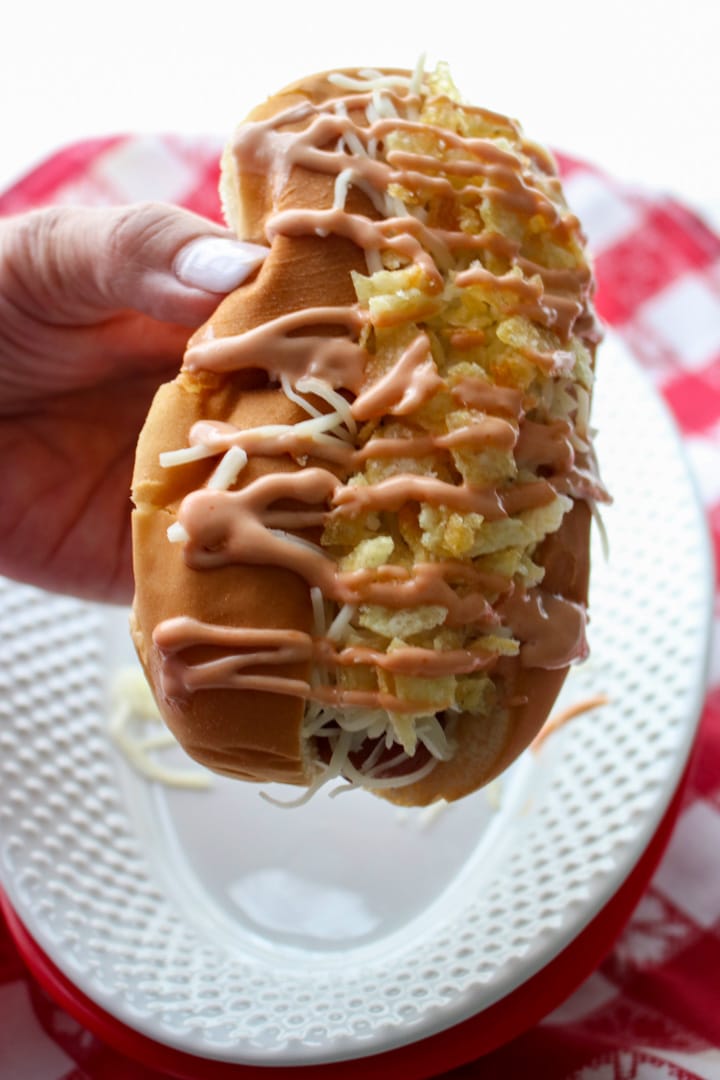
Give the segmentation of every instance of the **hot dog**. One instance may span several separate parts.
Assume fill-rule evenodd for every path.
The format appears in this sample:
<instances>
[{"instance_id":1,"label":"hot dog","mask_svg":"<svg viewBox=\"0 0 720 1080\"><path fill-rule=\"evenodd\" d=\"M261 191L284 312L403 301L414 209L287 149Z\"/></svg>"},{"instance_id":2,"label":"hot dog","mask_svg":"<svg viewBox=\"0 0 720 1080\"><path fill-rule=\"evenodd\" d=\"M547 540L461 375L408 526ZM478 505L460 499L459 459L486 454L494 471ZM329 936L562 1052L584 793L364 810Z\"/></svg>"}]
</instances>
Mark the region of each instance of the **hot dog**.
<instances>
[{"instance_id":1,"label":"hot dog","mask_svg":"<svg viewBox=\"0 0 720 1080\"><path fill-rule=\"evenodd\" d=\"M133 487L133 534L136 586L131 633L165 721L189 754L210 768L241 779L316 787L336 775L399 804L417 805L460 798L496 777L529 745L546 720L571 663L584 657L591 510L606 495L598 476L589 423L595 353L600 336L592 305L593 279L579 222L566 206L553 159L510 119L462 102L444 66L433 73L356 69L314 76L290 86L255 110L232 138L224 155L221 190L227 219L241 238L271 246L258 275L229 295L190 341L179 376L158 391L139 441Z\"/></svg>"}]
</instances>

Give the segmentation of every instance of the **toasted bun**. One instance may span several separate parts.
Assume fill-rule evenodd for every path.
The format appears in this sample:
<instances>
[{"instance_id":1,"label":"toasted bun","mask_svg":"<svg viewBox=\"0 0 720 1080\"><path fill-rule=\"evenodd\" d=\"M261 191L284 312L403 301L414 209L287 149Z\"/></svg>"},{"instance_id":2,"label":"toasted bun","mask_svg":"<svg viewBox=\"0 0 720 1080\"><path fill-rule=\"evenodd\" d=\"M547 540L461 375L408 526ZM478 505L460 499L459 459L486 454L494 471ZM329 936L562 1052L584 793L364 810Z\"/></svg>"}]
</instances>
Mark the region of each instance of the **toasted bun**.
<instances>
[{"instance_id":1,"label":"toasted bun","mask_svg":"<svg viewBox=\"0 0 720 1080\"><path fill-rule=\"evenodd\" d=\"M289 567L231 560L207 567L189 561L183 544L168 541L167 527L177 521L184 499L205 486L218 464L216 455L171 468L160 467L160 453L187 446L192 425L209 420L230 424L241 431L268 425L294 425L308 415L258 368L224 371L186 365L175 380L159 389L138 444L133 490L133 529L136 593L132 616L132 638L167 725L190 756L215 771L245 780L310 785L323 769L315 744L303 734L304 698L286 693L207 683L194 692L171 694L162 673L167 658L153 636L169 620L190 618L211 627L296 631L313 636L314 624L309 582ZM446 731L455 749L450 760L439 761L427 775L407 785L383 787L374 793L400 804L423 805L442 797L451 801L472 792L498 775L529 745L547 718L567 672L567 665L526 666L522 644L518 654L501 657L491 672L499 691L490 715L448 714ZM318 307L341 307L358 303L351 273L367 274L365 252L354 241L335 233L294 235L273 234L269 254L256 277L228 296L190 342L188 349L267 325L285 314ZM221 193L226 216L241 238L267 244L269 216L297 208L322 209L332 205L335 177L294 162L285 175L243 169L231 143L223 158ZM544 569L543 591L584 608L587 600L590 516L587 501L576 497L560 526L536 546L533 562ZM289 86L252 113L247 121L257 124L305 102L316 105L339 93L324 74ZM268 474L298 472L303 467L289 454L252 453L233 488L241 490ZM289 680L310 681L311 661L302 659L256 666L253 673ZM230 646L198 640L183 655L193 668L233 655ZM345 210L377 220L378 210L359 186L349 186ZM282 126L283 131L306 130L309 119L301 117ZM303 465L328 468L340 476L341 470L311 456ZM312 333L338 334L337 328L318 327ZM317 529L301 534L318 543ZM557 629L549 618L547 635Z\"/></svg>"}]
</instances>

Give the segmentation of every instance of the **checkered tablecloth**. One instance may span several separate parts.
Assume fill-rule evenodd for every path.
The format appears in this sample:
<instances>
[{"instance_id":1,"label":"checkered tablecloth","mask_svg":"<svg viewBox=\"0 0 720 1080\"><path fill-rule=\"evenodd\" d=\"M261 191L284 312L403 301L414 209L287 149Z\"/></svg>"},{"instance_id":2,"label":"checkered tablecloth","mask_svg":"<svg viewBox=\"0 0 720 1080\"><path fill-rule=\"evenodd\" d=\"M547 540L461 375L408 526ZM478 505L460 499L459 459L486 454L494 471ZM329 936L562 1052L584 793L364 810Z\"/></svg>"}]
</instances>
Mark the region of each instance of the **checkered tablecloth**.
<instances>
[{"instance_id":1,"label":"checkered tablecloth","mask_svg":"<svg viewBox=\"0 0 720 1080\"><path fill-rule=\"evenodd\" d=\"M452 1076L504 1080L641 1080L694 1077L720 1080L720 637L717 633L698 747L686 798L669 849L626 929L610 956L573 996L539 1026L475 1064L458 1069ZM599 311L651 376L674 412L707 510L716 556L720 558L720 239L689 209L662 193L624 186L586 164L560 157L568 199L584 223L596 261ZM49 204L102 205L148 198L173 202L218 219L217 164L220 146L215 138L115 137L75 144L52 157L0 197L0 214L10 214ZM0 1079L9 1080L158 1080L161 1074L145 1070L109 1050L47 997L25 970L4 927L0 923ZM716 628L720 629L720 593L715 592Z\"/></svg>"}]
</instances>

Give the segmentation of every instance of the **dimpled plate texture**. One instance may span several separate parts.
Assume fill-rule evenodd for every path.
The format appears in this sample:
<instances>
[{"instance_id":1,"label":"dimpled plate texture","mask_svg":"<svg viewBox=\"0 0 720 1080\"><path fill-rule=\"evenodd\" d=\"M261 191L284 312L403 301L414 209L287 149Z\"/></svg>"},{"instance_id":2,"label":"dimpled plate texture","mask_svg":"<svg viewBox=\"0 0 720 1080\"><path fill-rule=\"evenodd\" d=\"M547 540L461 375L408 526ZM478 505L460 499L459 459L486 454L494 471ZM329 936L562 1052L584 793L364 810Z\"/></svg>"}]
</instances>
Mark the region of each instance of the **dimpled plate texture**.
<instances>
[{"instance_id":1,"label":"dimpled plate texture","mask_svg":"<svg viewBox=\"0 0 720 1080\"><path fill-rule=\"evenodd\" d=\"M605 692L611 703L573 721L519 761L499 783L443 810L399 810L358 791L332 798L325 790L300 809L281 809L259 798L257 788L214 777L207 791L172 789L137 775L107 736L112 674L132 660L124 613L0 582L0 873L9 898L33 937L70 979L106 1011L157 1041L192 1053L239 1063L308 1064L380 1052L445 1029L505 996L545 965L574 938L618 889L652 836L680 778L695 732L702 696L709 621L710 563L703 519L672 425L653 391L616 340L602 348L595 409L601 470L616 502L603 513L611 547L608 563L595 542L590 631L591 659L571 672L560 705ZM271 793L286 800L297 792L275 789Z\"/></svg>"}]
</instances>

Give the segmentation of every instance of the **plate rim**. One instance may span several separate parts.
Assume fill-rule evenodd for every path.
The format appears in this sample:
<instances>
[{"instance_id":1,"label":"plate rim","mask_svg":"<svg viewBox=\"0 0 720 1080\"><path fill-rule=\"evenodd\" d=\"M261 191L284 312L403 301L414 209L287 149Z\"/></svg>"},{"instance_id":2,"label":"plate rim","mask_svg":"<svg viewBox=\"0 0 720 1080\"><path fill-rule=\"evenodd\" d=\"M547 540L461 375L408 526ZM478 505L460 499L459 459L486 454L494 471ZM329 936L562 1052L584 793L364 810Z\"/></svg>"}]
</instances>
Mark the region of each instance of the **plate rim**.
<instances>
[{"instance_id":1,"label":"plate rim","mask_svg":"<svg viewBox=\"0 0 720 1080\"><path fill-rule=\"evenodd\" d=\"M596 968L620 934L665 853L684 802L693 763L692 752L659 825L628 877L588 924L558 955L515 990L484 1010L435 1033L372 1055L302 1065L305 1076L322 1078L341 1074L363 1080L367 1061L371 1059L374 1077L394 1080L401 1065L408 1080L417 1080L434 1075L436 1068L455 1069L496 1050L522 1035L561 1004ZM103 1042L136 1063L152 1068L171 1067L179 1080L223 1080L233 1075L250 1077L297 1075L298 1065L267 1066L198 1056L157 1040L119 1020L82 991L48 957L27 930L0 887L0 913L24 963L52 999ZM557 978L559 960L569 961L569 953L584 938L583 958L591 962L565 968ZM487 1020L487 1012L496 1023L493 1036L479 1045L475 1038L479 1024ZM522 993L536 1009L523 1011L523 1020L518 1023L518 1012L509 1011L512 1003ZM417 1062L417 1055L422 1054L423 1067L410 1073L406 1070ZM537 994L538 984L551 987L549 1007L547 994ZM454 1052L450 1061L445 1054L449 1047Z\"/></svg>"}]
</instances>

